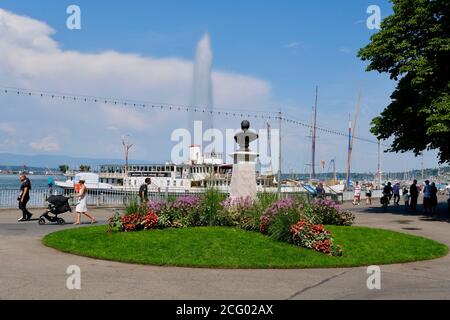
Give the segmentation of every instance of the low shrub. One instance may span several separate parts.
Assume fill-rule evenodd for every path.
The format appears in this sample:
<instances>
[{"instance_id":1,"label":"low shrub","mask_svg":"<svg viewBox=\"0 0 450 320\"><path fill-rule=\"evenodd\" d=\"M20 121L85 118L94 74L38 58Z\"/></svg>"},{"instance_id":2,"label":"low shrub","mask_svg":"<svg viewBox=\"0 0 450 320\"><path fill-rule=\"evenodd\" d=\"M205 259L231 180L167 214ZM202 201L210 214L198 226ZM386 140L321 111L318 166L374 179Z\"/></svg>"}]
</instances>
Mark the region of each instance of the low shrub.
<instances>
[{"instance_id":1,"label":"low shrub","mask_svg":"<svg viewBox=\"0 0 450 320\"><path fill-rule=\"evenodd\" d=\"M158 221L158 217L156 213L148 209L146 215L136 214L130 214L122 216L121 217L116 215L110 219L110 226L109 230L111 231L115 229L119 231L130 232L134 231L147 230L154 229L157 225Z\"/></svg>"},{"instance_id":2,"label":"low shrub","mask_svg":"<svg viewBox=\"0 0 450 320\"><path fill-rule=\"evenodd\" d=\"M351 226L354 222L355 217L352 213L345 211L341 210L340 206L335 202L331 200L317 198L310 204L305 206L304 211L305 219L309 222L313 224L335 225L344 226Z\"/></svg>"},{"instance_id":3,"label":"low shrub","mask_svg":"<svg viewBox=\"0 0 450 320\"><path fill-rule=\"evenodd\" d=\"M156 213L152 211L148 211L146 216L143 219L141 223L141 226L142 224L144 230L150 230L155 228L158 222L158 217Z\"/></svg>"},{"instance_id":4,"label":"low shrub","mask_svg":"<svg viewBox=\"0 0 450 320\"><path fill-rule=\"evenodd\" d=\"M201 206L202 202L202 197L195 195L191 195L189 196L183 196L178 198L174 201L170 203L167 210L168 210L170 214L169 217L172 223L172 227L189 227L198 226L202 225L200 217Z\"/></svg>"},{"instance_id":5,"label":"low shrub","mask_svg":"<svg viewBox=\"0 0 450 320\"><path fill-rule=\"evenodd\" d=\"M228 226L236 226L244 230L253 231L257 231L259 228L259 224L261 213L259 202L248 197L246 198L242 198L234 199L228 198L221 203L223 220L226 221Z\"/></svg>"},{"instance_id":6,"label":"low shrub","mask_svg":"<svg viewBox=\"0 0 450 320\"><path fill-rule=\"evenodd\" d=\"M291 226L290 230L291 238L291 242L299 246L310 249L330 255L335 256L342 256L342 250L339 245L335 246L333 239L330 232L325 229L323 225L318 225L312 224L305 220L300 220L295 224Z\"/></svg>"},{"instance_id":7,"label":"low shrub","mask_svg":"<svg viewBox=\"0 0 450 320\"><path fill-rule=\"evenodd\" d=\"M292 210L284 210L274 216L272 220L267 229L267 233L272 239L285 242L289 242L291 237L290 229L292 225L296 224L302 217L302 212L296 208Z\"/></svg>"},{"instance_id":8,"label":"low shrub","mask_svg":"<svg viewBox=\"0 0 450 320\"><path fill-rule=\"evenodd\" d=\"M114 231L121 231L122 229L122 216L118 210L116 210L114 214L108 221L108 227L107 231L108 233L112 233Z\"/></svg>"},{"instance_id":9,"label":"low shrub","mask_svg":"<svg viewBox=\"0 0 450 320\"><path fill-rule=\"evenodd\" d=\"M141 215L145 215L146 213L146 207L141 205L140 199L137 195L132 195L124 199L125 209L125 215L134 215L136 214Z\"/></svg>"},{"instance_id":10,"label":"low shrub","mask_svg":"<svg viewBox=\"0 0 450 320\"><path fill-rule=\"evenodd\" d=\"M198 221L199 225L204 226L222 226L227 225L228 221L227 217L224 217L221 204L225 199L226 195L213 188L206 191L203 195L200 207L199 217L200 221Z\"/></svg>"},{"instance_id":11,"label":"low shrub","mask_svg":"<svg viewBox=\"0 0 450 320\"><path fill-rule=\"evenodd\" d=\"M259 227L261 233L266 234L275 216L276 216L282 213L285 214L289 214L293 212L299 212L302 208L293 199L287 198L289 199L284 199L273 202L264 212L260 219L260 229Z\"/></svg>"},{"instance_id":12,"label":"low shrub","mask_svg":"<svg viewBox=\"0 0 450 320\"><path fill-rule=\"evenodd\" d=\"M278 201L278 194L276 193L267 192L263 192L259 194L258 195L258 201L261 212L263 212L275 202Z\"/></svg>"},{"instance_id":13,"label":"low shrub","mask_svg":"<svg viewBox=\"0 0 450 320\"><path fill-rule=\"evenodd\" d=\"M121 221L122 225L122 231L128 232L133 231L138 231L142 229L141 227L142 217L141 215L137 214L128 214L123 216Z\"/></svg>"}]
</instances>

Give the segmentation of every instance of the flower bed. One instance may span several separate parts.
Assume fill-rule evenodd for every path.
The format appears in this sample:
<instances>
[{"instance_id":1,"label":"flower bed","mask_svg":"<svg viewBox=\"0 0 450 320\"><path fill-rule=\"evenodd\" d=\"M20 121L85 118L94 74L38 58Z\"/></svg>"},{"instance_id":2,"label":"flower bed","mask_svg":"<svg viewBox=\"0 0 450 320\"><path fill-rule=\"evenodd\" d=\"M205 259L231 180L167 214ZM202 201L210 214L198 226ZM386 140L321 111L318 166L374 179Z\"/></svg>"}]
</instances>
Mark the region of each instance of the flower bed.
<instances>
[{"instance_id":1,"label":"flower bed","mask_svg":"<svg viewBox=\"0 0 450 320\"><path fill-rule=\"evenodd\" d=\"M334 245L332 235L324 228L323 224L332 225L349 226L353 224L354 216L348 212L342 211L336 203L329 200L317 199L312 203L305 203L301 200L289 198L285 199L268 201L269 197L265 197L263 201L256 201L249 198L234 199L226 198L215 190L211 190L202 195L183 196L171 201L163 202L150 201L146 209L141 207L135 210L135 204L131 207L126 209L127 214L123 217L117 215L110 219L110 231L115 230L128 232L158 228L176 228L210 226L231 226L250 231L258 231L280 241L292 243L296 245L331 255L342 255L341 247Z\"/></svg>"},{"instance_id":2,"label":"flower bed","mask_svg":"<svg viewBox=\"0 0 450 320\"><path fill-rule=\"evenodd\" d=\"M306 206L304 211L305 219L309 222L315 224L350 226L354 223L355 216L351 212L343 211L338 204L331 200L323 199L316 198L311 204Z\"/></svg>"},{"instance_id":3,"label":"flower bed","mask_svg":"<svg viewBox=\"0 0 450 320\"><path fill-rule=\"evenodd\" d=\"M148 209L145 215L139 214L139 213L120 216L120 214L117 214L109 220L109 227L108 231L110 232L115 229L120 231L127 232L153 229L157 224L158 220L158 216L152 210Z\"/></svg>"},{"instance_id":4,"label":"flower bed","mask_svg":"<svg viewBox=\"0 0 450 320\"><path fill-rule=\"evenodd\" d=\"M276 216L282 214L288 214L294 212L294 213L301 209L300 205L292 199L288 198L274 202L271 206L267 208L263 214L260 219L260 233L266 234L271 224Z\"/></svg>"},{"instance_id":5,"label":"flower bed","mask_svg":"<svg viewBox=\"0 0 450 320\"><path fill-rule=\"evenodd\" d=\"M229 226L236 226L244 230L253 231L257 231L259 228L259 222L261 213L259 203L248 197L246 198L242 198L234 199L228 198L221 203L221 215L223 219L227 221Z\"/></svg>"},{"instance_id":6,"label":"flower bed","mask_svg":"<svg viewBox=\"0 0 450 320\"><path fill-rule=\"evenodd\" d=\"M342 249L339 245L337 246L334 245L334 241L330 232L326 230L323 225L315 225L310 223L305 220L301 220L296 224L291 226L290 230L292 243L299 246L310 249L330 255L337 256L342 256Z\"/></svg>"}]
</instances>

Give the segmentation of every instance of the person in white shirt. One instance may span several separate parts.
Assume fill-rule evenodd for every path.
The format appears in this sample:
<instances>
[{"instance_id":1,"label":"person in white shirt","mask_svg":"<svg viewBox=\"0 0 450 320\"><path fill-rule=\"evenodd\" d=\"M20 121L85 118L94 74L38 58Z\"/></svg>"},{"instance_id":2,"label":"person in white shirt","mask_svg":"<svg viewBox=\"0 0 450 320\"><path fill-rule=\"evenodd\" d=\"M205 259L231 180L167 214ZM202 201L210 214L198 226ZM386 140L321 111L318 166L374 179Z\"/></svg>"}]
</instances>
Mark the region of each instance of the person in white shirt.
<instances>
[{"instance_id":1,"label":"person in white shirt","mask_svg":"<svg viewBox=\"0 0 450 320\"><path fill-rule=\"evenodd\" d=\"M405 211L409 211L410 201L410 196L408 192L408 189L406 188L404 188L403 193L403 198L405 206Z\"/></svg>"},{"instance_id":2,"label":"person in white shirt","mask_svg":"<svg viewBox=\"0 0 450 320\"><path fill-rule=\"evenodd\" d=\"M361 194L361 190L362 190L361 186L358 181L356 184L354 190L354 199L353 204L356 205L360 205Z\"/></svg>"}]
</instances>

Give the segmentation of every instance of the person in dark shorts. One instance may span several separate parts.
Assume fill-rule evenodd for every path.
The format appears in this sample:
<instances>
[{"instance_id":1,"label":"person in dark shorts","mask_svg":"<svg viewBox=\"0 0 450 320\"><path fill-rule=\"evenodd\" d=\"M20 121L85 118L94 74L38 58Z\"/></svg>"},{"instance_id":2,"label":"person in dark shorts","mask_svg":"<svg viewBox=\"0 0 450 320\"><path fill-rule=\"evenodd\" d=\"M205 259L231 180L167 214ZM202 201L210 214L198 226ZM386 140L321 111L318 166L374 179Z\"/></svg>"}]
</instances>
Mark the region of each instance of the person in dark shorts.
<instances>
[{"instance_id":1,"label":"person in dark shorts","mask_svg":"<svg viewBox=\"0 0 450 320\"><path fill-rule=\"evenodd\" d=\"M425 184L423 191L423 212L426 213L430 213L431 211L431 188L430 181L426 179Z\"/></svg>"},{"instance_id":2,"label":"person in dark shorts","mask_svg":"<svg viewBox=\"0 0 450 320\"><path fill-rule=\"evenodd\" d=\"M410 205L411 211L416 212L417 210L417 205L419 194L419 190L417 184L417 180L414 180L413 184L410 187L410 193L409 191L410 197Z\"/></svg>"},{"instance_id":3,"label":"person in dark shorts","mask_svg":"<svg viewBox=\"0 0 450 320\"><path fill-rule=\"evenodd\" d=\"M30 199L31 182L30 181L26 176L27 175L22 174L19 178L21 182L21 186L20 189L21 191L17 200L19 201L19 209L22 210L22 218L18 219L19 222L28 221L31 219L32 215L28 210L26 207L27 204Z\"/></svg>"},{"instance_id":4,"label":"person in dark shorts","mask_svg":"<svg viewBox=\"0 0 450 320\"><path fill-rule=\"evenodd\" d=\"M403 198L405 206L405 211L409 211L410 205L410 198L411 198L410 196L407 188L404 188L403 191Z\"/></svg>"},{"instance_id":5,"label":"person in dark shorts","mask_svg":"<svg viewBox=\"0 0 450 320\"><path fill-rule=\"evenodd\" d=\"M372 183L368 183L366 187L366 203L367 205L371 205L372 203L372 195L373 185Z\"/></svg>"},{"instance_id":6,"label":"person in dark shorts","mask_svg":"<svg viewBox=\"0 0 450 320\"><path fill-rule=\"evenodd\" d=\"M146 178L145 181L145 183L140 186L139 192L139 196L141 201L141 205L144 206L148 203L148 185L152 184L151 183L151 179L150 178Z\"/></svg>"}]
</instances>

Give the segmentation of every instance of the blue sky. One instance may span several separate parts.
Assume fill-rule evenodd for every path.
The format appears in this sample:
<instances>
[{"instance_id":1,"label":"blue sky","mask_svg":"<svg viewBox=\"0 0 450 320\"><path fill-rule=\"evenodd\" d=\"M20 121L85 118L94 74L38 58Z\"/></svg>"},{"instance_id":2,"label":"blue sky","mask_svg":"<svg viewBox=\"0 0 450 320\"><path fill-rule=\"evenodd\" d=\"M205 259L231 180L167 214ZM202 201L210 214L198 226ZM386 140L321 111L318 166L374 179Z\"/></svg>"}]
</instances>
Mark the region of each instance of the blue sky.
<instances>
[{"instance_id":1,"label":"blue sky","mask_svg":"<svg viewBox=\"0 0 450 320\"><path fill-rule=\"evenodd\" d=\"M153 59L193 61L196 44L206 31L210 34L214 56L214 70L229 75L240 75L261 81L269 87L268 98L257 99L262 95L256 91L254 108L266 109L280 107L286 112L305 121L310 121L310 109L314 101L314 87L319 84L319 125L345 131L347 126L349 114L354 112L357 93L361 88L363 97L359 136L373 138L368 130L370 122L389 102L389 96L395 85L386 75L365 72L365 64L356 57L357 50L366 44L374 31L366 28L367 7L373 4L380 5L382 16L391 14L391 4L386 0L370 1L297 1L242 0L142 1L45 1L3 0L0 7L15 15L22 16L44 23L55 31L48 35L64 53L97 54L112 51L122 54L135 54ZM285 170L305 171L308 149L307 132L300 132L295 127L286 130L287 150ZM323 136L319 138L319 159L327 160L338 157L338 168L345 168L345 140L337 137ZM60 90L93 94L89 87L75 86L73 90L56 82L52 82L57 76L47 74L48 84L43 88L38 78L34 82L21 79L15 72L17 79L9 84L9 77L1 78L1 85L33 84L35 89ZM375 171L376 146L361 144L355 146L355 171ZM404 170L420 167L420 161L411 155L387 155L385 161L386 170ZM72 3L80 6L82 14L82 30L68 30L66 26L66 7ZM62 147L63 143L59 140L58 147L41 151L77 155L95 156L95 145L83 150L74 145L69 149ZM128 97L150 100L154 98L131 88L119 93ZM19 147L4 143L0 150L24 153L35 153L39 151ZM169 94L156 99L171 103L186 103L184 98ZM434 153L427 153L425 158L426 166L436 166ZM167 133L145 132L160 140L167 140ZM99 157L115 155L116 149L104 149ZM142 149L135 153L136 158L153 157ZM14 128L14 114L5 112L10 118L3 121ZM225 104L242 103L225 99L215 99ZM50 137L50 133L44 131L39 137L43 139ZM98 89L101 94L114 94L106 89ZM296 147L295 142L300 139L304 141ZM67 132L66 139L74 139ZM144 133L134 132L135 136L140 136ZM163 152L171 152L168 146Z\"/></svg>"},{"instance_id":2,"label":"blue sky","mask_svg":"<svg viewBox=\"0 0 450 320\"><path fill-rule=\"evenodd\" d=\"M315 84L322 85L325 92L333 84L347 82L349 88L366 85L373 86L371 80L376 77L363 73L364 64L356 58L356 51L367 42L373 31L366 28L367 8L374 1L297 1L249 0L213 1L207 0L179 1L173 0L147 1L43 1L3 0L1 6L18 14L23 14L46 22L56 30L55 38L64 48L92 52L97 52L110 49L159 57L173 56L189 59L193 58L193 49L202 33L209 32L213 42L214 66L219 69L248 74L270 80L273 86L275 99L311 103ZM65 10L69 4L78 4L82 10L82 31L69 31L65 25L66 19ZM388 1L376 1L385 16L391 12Z\"/></svg>"}]
</instances>

